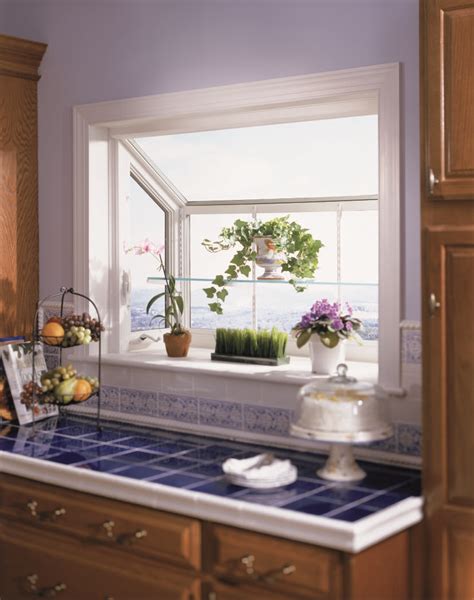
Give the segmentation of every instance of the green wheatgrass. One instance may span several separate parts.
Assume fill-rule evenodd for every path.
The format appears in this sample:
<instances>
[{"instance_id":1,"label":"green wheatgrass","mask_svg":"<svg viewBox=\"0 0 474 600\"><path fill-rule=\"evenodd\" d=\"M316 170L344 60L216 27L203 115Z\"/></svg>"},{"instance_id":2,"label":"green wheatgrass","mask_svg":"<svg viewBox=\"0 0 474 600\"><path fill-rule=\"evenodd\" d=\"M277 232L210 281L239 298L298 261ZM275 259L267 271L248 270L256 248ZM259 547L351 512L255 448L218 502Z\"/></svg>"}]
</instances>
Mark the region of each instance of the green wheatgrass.
<instances>
[{"instance_id":1,"label":"green wheatgrass","mask_svg":"<svg viewBox=\"0 0 474 600\"><path fill-rule=\"evenodd\" d=\"M275 327L270 330L239 329L221 328L216 328L216 340L215 353L222 355L244 356L258 358L264 358L279 359L285 356L288 334L280 331Z\"/></svg>"}]
</instances>

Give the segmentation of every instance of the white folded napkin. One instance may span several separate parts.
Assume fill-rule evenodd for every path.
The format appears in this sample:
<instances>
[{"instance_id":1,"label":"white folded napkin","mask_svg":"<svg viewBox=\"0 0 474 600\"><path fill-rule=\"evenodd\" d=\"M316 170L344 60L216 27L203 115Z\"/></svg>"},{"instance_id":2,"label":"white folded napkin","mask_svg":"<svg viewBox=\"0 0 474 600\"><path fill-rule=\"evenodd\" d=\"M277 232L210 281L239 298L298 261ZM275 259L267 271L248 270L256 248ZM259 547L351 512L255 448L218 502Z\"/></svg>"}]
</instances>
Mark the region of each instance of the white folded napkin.
<instances>
[{"instance_id":1,"label":"white folded napkin","mask_svg":"<svg viewBox=\"0 0 474 600\"><path fill-rule=\"evenodd\" d=\"M290 474L295 469L290 461L277 459L270 453L263 453L247 459L238 459L232 458L225 461L222 466L224 472L231 477L244 481L273 481L279 480Z\"/></svg>"}]
</instances>

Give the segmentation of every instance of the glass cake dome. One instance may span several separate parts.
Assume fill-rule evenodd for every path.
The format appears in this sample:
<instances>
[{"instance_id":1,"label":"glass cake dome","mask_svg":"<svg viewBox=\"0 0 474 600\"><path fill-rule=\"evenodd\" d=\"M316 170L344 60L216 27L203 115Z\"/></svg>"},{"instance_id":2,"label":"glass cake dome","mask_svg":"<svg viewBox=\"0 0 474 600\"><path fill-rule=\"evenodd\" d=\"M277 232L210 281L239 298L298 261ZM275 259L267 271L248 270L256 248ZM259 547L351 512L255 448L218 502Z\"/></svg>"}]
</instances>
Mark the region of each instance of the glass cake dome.
<instances>
[{"instance_id":1,"label":"glass cake dome","mask_svg":"<svg viewBox=\"0 0 474 600\"><path fill-rule=\"evenodd\" d=\"M356 443L366 443L387 438L393 435L392 427L387 419L385 406L373 384L359 381L347 375L348 367L344 364L339 364L337 370L337 375L321 381L314 381L307 384L300 390L294 420L291 429L291 435L332 443L331 454L325 467L318 472L320 476L337 481L349 481L363 478L365 474L355 462L353 458L351 444Z\"/></svg>"}]
</instances>

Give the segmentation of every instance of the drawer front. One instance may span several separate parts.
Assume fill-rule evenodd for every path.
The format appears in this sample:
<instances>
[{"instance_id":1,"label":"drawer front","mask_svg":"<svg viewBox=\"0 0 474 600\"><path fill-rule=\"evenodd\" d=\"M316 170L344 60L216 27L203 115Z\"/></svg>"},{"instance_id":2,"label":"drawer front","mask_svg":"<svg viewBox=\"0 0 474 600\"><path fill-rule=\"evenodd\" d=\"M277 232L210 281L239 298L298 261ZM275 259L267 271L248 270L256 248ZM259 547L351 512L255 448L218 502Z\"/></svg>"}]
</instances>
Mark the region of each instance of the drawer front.
<instances>
[{"instance_id":1,"label":"drawer front","mask_svg":"<svg viewBox=\"0 0 474 600\"><path fill-rule=\"evenodd\" d=\"M211 525L206 533L210 541L205 560L208 569L216 579L226 586L228 596L232 595L232 588L237 589L239 585L260 587L274 594L288 597L337 598L341 597L342 573L342 555L338 552L220 525Z\"/></svg>"},{"instance_id":2,"label":"drawer front","mask_svg":"<svg viewBox=\"0 0 474 600\"><path fill-rule=\"evenodd\" d=\"M119 502L22 479L2 475L0 479L2 487L2 500L0 508L4 516L20 520L45 532L54 531L68 535L74 535L86 540L116 548L121 551L168 561L184 567L200 569L200 522L194 519Z\"/></svg>"},{"instance_id":3,"label":"drawer front","mask_svg":"<svg viewBox=\"0 0 474 600\"><path fill-rule=\"evenodd\" d=\"M140 559L117 561L117 553L105 552L77 540L65 542L60 536L39 535L37 528L28 528L17 525L3 528L0 538L0 560L3 575L0 580L0 597L4 600L19 600L37 598L55 598L65 600L200 600L200 583L191 572L169 568L163 569L157 568L153 562Z\"/></svg>"}]
</instances>

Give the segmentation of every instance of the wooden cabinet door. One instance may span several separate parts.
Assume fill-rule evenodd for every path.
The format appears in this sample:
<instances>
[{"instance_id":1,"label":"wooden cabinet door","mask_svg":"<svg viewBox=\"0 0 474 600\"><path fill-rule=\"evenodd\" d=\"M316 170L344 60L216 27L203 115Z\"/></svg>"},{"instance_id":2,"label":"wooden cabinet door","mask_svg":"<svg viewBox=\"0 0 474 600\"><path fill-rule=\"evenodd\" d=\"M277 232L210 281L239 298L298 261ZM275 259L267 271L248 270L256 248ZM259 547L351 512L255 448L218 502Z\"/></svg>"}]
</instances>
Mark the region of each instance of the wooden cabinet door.
<instances>
[{"instance_id":1,"label":"wooden cabinet door","mask_svg":"<svg viewBox=\"0 0 474 600\"><path fill-rule=\"evenodd\" d=\"M428 597L438 600L466 600L474 597L474 225L454 227L430 227L425 231L424 248L425 295L424 338L424 476L428 538L427 550L428 556Z\"/></svg>"},{"instance_id":2,"label":"wooden cabinet door","mask_svg":"<svg viewBox=\"0 0 474 600\"><path fill-rule=\"evenodd\" d=\"M424 79L423 85L427 112L425 124L427 140L425 174L428 192L432 197L446 199L474 199L474 0L422 0L424 29L424 43L422 47L422 60L424 60ZM430 185L430 168L432 181Z\"/></svg>"}]
</instances>

